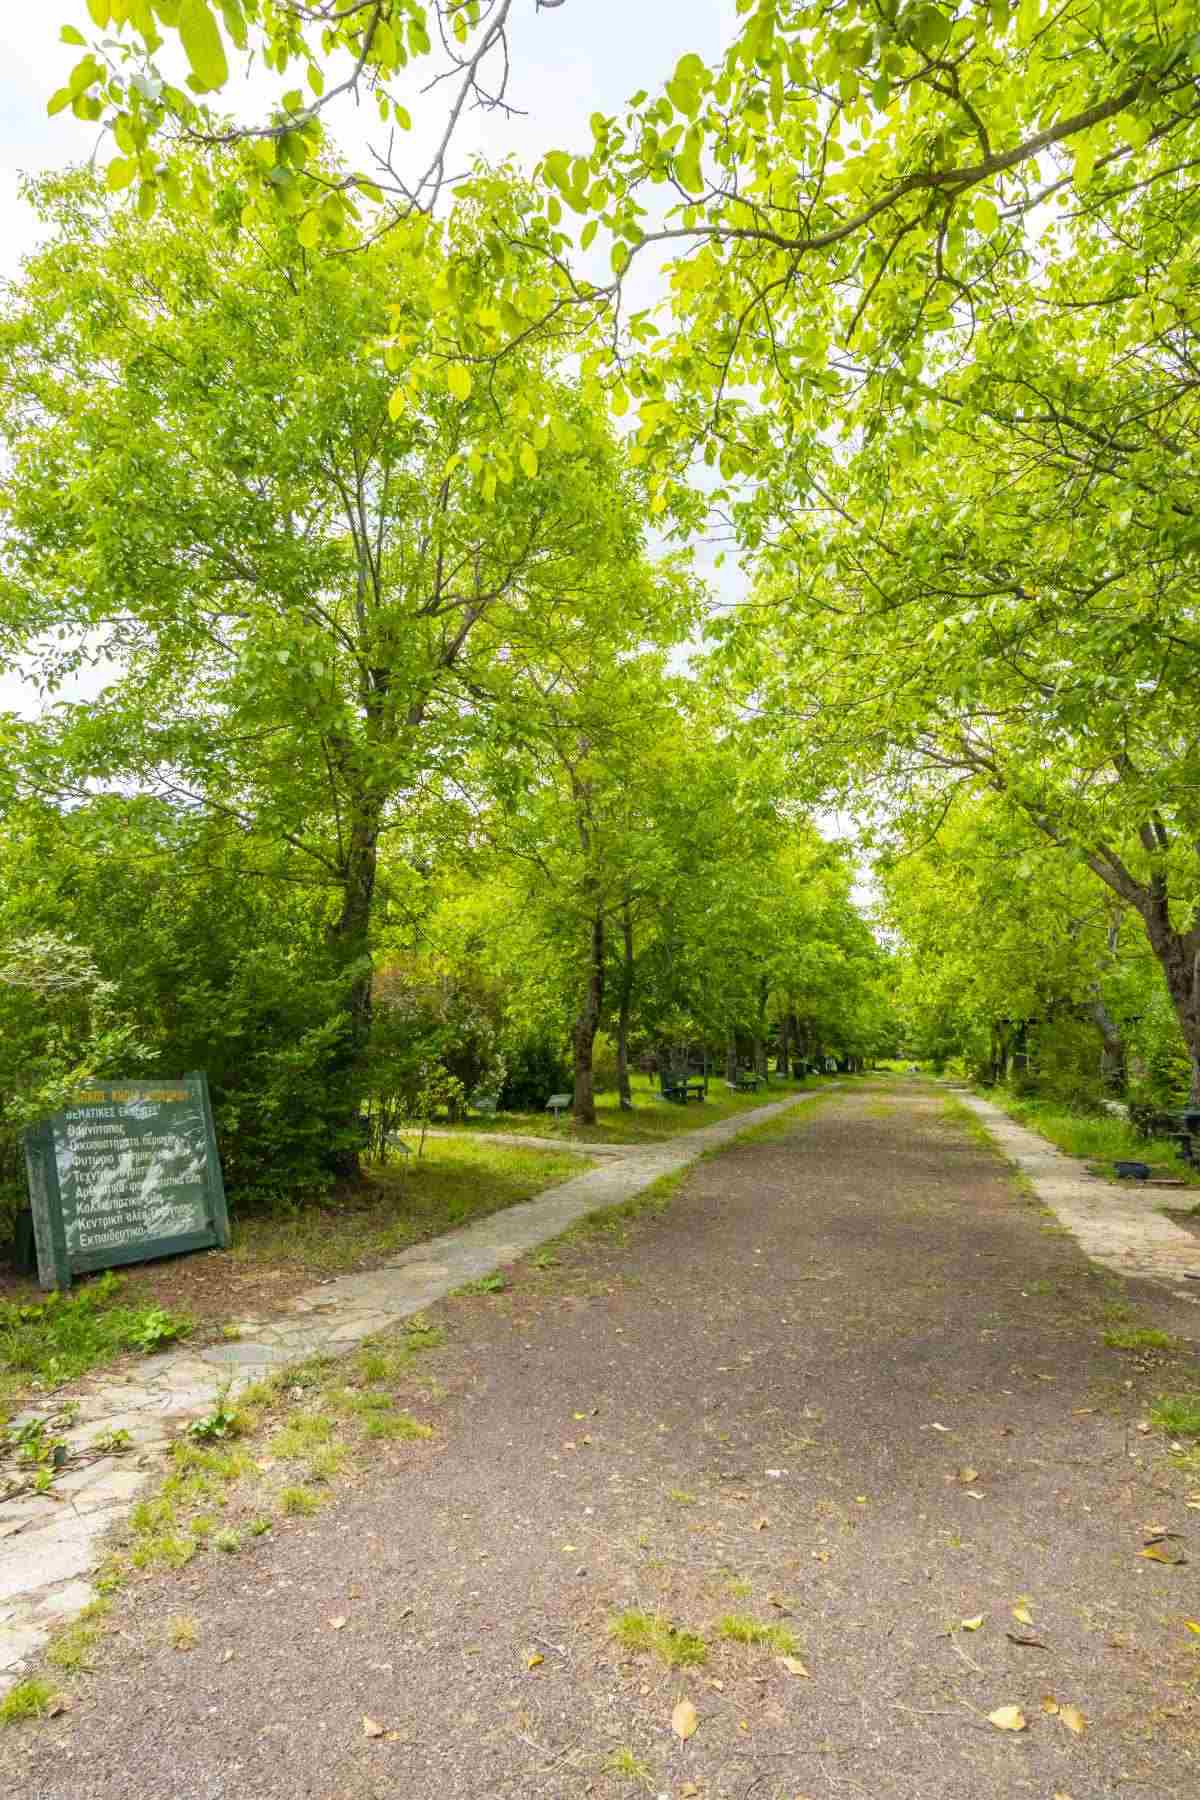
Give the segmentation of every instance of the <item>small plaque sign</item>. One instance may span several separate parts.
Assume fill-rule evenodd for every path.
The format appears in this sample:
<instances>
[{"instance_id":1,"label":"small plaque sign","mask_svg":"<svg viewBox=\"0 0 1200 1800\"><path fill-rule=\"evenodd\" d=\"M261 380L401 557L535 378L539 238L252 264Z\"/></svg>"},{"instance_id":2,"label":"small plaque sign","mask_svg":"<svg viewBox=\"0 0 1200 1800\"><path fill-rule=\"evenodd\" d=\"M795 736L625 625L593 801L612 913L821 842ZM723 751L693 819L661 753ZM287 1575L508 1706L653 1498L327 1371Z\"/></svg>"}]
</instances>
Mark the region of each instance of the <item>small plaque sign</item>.
<instances>
[{"instance_id":1,"label":"small plaque sign","mask_svg":"<svg viewBox=\"0 0 1200 1800\"><path fill-rule=\"evenodd\" d=\"M25 1151L41 1286L69 1287L71 1275L184 1251L229 1245L229 1225L206 1078L195 1072L177 1081L98 1082L77 1094L73 1104L25 1133Z\"/></svg>"}]
</instances>

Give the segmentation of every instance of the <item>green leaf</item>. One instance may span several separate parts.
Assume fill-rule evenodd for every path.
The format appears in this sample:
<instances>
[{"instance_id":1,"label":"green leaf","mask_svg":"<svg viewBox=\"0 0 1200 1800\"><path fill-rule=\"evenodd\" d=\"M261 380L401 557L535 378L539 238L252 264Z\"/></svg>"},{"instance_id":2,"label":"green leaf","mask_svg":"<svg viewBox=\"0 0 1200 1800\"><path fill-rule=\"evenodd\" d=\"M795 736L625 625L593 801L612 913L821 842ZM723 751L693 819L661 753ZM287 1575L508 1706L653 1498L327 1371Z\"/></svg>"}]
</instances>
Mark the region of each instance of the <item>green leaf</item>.
<instances>
[{"instance_id":1,"label":"green leaf","mask_svg":"<svg viewBox=\"0 0 1200 1800\"><path fill-rule=\"evenodd\" d=\"M229 75L228 63L221 33L207 0L181 0L177 28L192 71L209 91L224 87Z\"/></svg>"},{"instance_id":2,"label":"green leaf","mask_svg":"<svg viewBox=\"0 0 1200 1800\"><path fill-rule=\"evenodd\" d=\"M976 229L984 235L989 235L998 228L1000 221L999 209L994 201L986 196L980 196L975 201L973 209L973 219Z\"/></svg>"},{"instance_id":3,"label":"green leaf","mask_svg":"<svg viewBox=\"0 0 1200 1800\"><path fill-rule=\"evenodd\" d=\"M409 393L406 387L402 386L396 389L389 398L388 407L389 416L393 422L397 421L408 408L409 400Z\"/></svg>"},{"instance_id":4,"label":"green leaf","mask_svg":"<svg viewBox=\"0 0 1200 1800\"><path fill-rule=\"evenodd\" d=\"M94 23L101 29L107 28L112 18L112 0L87 0L87 9Z\"/></svg>"},{"instance_id":5,"label":"green leaf","mask_svg":"<svg viewBox=\"0 0 1200 1800\"><path fill-rule=\"evenodd\" d=\"M538 474L539 461L536 451L530 443L522 443L519 454L520 467L528 478L532 479Z\"/></svg>"},{"instance_id":6,"label":"green leaf","mask_svg":"<svg viewBox=\"0 0 1200 1800\"><path fill-rule=\"evenodd\" d=\"M472 376L467 368L460 364L454 364L447 367L446 378L447 387L452 396L461 401L466 401L472 392L473 384Z\"/></svg>"},{"instance_id":7,"label":"green leaf","mask_svg":"<svg viewBox=\"0 0 1200 1800\"><path fill-rule=\"evenodd\" d=\"M47 105L47 116L54 116L70 104L74 96L69 88L65 87L56 91L51 97Z\"/></svg>"},{"instance_id":8,"label":"green leaf","mask_svg":"<svg viewBox=\"0 0 1200 1800\"><path fill-rule=\"evenodd\" d=\"M322 227L320 215L314 210L309 210L301 220L297 228L297 239L305 249L314 249L322 237Z\"/></svg>"},{"instance_id":9,"label":"green leaf","mask_svg":"<svg viewBox=\"0 0 1200 1800\"><path fill-rule=\"evenodd\" d=\"M128 187L137 176L137 164L132 158L115 157L108 164L105 173L106 186L110 192L120 191Z\"/></svg>"},{"instance_id":10,"label":"green leaf","mask_svg":"<svg viewBox=\"0 0 1200 1800\"><path fill-rule=\"evenodd\" d=\"M76 28L70 25L62 25L60 33L60 40L67 44L86 47L87 40Z\"/></svg>"}]
</instances>

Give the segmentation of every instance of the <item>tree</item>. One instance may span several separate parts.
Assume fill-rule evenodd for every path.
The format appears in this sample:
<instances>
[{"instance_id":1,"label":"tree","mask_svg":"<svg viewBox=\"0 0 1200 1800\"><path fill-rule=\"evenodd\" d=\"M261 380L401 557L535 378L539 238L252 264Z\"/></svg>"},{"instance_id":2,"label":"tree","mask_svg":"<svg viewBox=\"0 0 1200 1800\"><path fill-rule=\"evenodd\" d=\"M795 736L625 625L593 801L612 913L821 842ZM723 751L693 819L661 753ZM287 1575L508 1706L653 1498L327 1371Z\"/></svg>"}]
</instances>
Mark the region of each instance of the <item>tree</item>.
<instances>
[{"instance_id":1,"label":"tree","mask_svg":"<svg viewBox=\"0 0 1200 1800\"><path fill-rule=\"evenodd\" d=\"M884 891L885 916L899 943L901 1004L917 1050L942 1062L953 1052L993 1081L1028 1064L1031 1039L1065 1021L1089 1028L1088 1064L1074 1073L1075 1091L1122 1093L1126 1084L1130 1028L1144 1010L1152 959L1137 943L1136 919L1080 865L1066 858L1031 826L1014 819L996 796L960 797L933 838L908 841L901 830L888 833L875 865Z\"/></svg>"},{"instance_id":2,"label":"tree","mask_svg":"<svg viewBox=\"0 0 1200 1800\"><path fill-rule=\"evenodd\" d=\"M357 258L312 262L286 216L264 237L209 222L147 222L104 206L84 177L70 177L37 190L57 239L35 257L10 298L0 338L9 465L0 498L7 533L3 611L30 644L46 628L62 635L40 653L49 684L90 645L114 661L120 674L95 706L60 708L26 733L25 766L36 781L83 793L97 780L133 784L279 845L285 880L315 883L329 892L328 946L346 993L338 1070L359 1070L370 1034L372 921L381 839L404 829L426 794L455 777L481 728L506 659L551 650L611 603L615 571L634 561L640 543L633 484L607 429L557 371L546 342L478 387L453 366L435 389L412 375L409 320L436 309L448 280L487 310L488 226L460 210L452 233L393 234ZM337 1166L356 1168L351 1117L347 1119ZM502 183L493 184L495 207L516 202ZM514 477L542 465L545 483ZM505 418L506 443L495 440L495 415Z\"/></svg>"}]
</instances>

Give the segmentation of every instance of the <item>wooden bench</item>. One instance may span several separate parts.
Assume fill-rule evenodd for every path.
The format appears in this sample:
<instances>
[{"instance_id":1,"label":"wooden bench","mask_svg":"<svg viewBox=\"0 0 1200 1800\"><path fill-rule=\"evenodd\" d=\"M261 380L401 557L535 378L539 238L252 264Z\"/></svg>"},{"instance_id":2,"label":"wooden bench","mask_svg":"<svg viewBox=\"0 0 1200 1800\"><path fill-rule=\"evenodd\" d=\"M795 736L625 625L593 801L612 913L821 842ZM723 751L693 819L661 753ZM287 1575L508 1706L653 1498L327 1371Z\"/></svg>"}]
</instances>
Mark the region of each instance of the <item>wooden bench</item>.
<instances>
[{"instance_id":1,"label":"wooden bench","mask_svg":"<svg viewBox=\"0 0 1200 1800\"><path fill-rule=\"evenodd\" d=\"M482 1116L495 1117L498 1107L498 1095L493 1094L475 1093L470 1098L468 1104L471 1109Z\"/></svg>"}]
</instances>

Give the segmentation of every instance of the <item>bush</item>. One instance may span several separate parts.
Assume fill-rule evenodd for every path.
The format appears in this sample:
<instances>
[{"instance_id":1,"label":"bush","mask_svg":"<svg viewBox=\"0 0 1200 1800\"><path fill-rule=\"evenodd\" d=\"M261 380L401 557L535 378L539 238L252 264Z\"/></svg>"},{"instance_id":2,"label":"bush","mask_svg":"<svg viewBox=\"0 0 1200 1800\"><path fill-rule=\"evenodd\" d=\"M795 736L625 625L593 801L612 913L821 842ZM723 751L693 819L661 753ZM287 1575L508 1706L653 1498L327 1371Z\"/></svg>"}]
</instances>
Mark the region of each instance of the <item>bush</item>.
<instances>
[{"instance_id":1,"label":"bush","mask_svg":"<svg viewBox=\"0 0 1200 1800\"><path fill-rule=\"evenodd\" d=\"M527 1111L542 1109L551 1093L572 1092L573 1074L562 1047L548 1037L527 1039L505 1048L507 1071L499 1101L504 1110Z\"/></svg>"}]
</instances>

